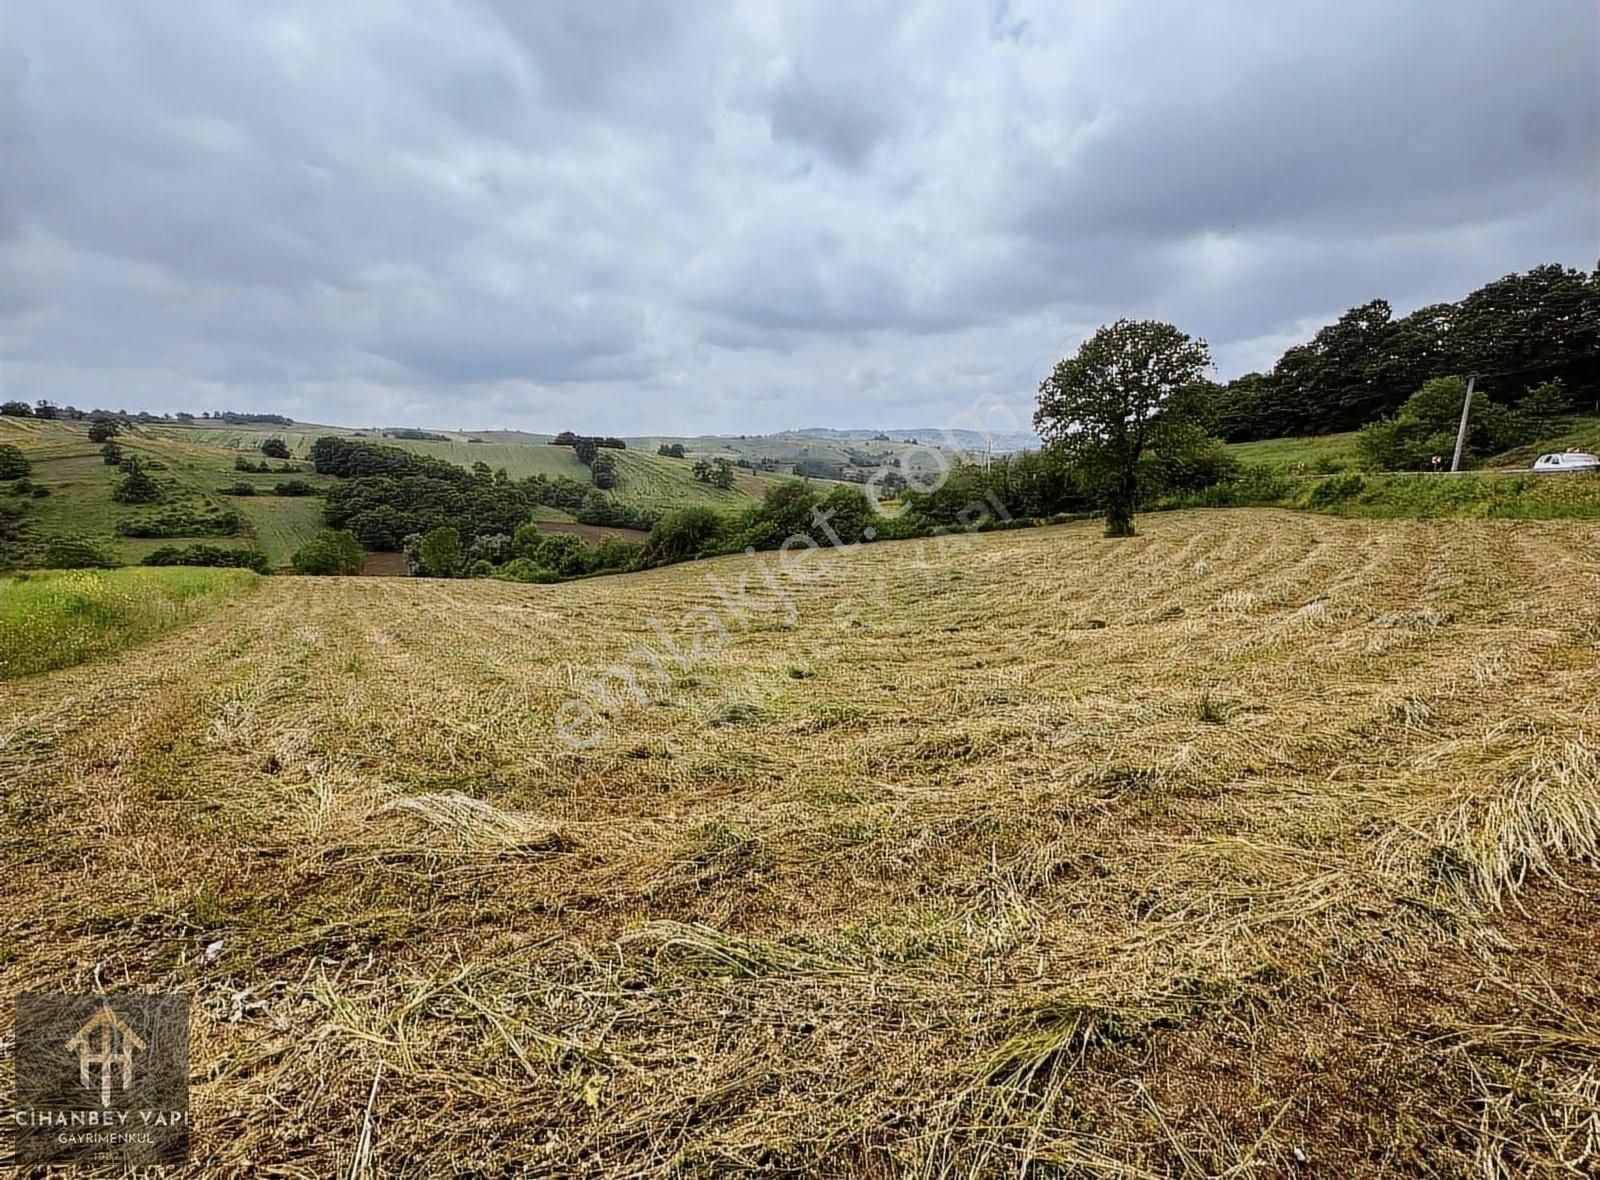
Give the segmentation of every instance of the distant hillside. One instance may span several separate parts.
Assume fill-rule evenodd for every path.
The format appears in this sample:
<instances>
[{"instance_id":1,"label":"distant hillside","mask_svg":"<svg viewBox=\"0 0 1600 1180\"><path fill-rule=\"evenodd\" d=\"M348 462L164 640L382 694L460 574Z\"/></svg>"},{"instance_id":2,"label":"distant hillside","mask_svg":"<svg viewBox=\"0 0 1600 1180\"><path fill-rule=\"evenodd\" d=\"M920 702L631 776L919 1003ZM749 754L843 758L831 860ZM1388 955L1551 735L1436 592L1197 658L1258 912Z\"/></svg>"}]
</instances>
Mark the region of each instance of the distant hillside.
<instances>
[{"instance_id":1,"label":"distant hillside","mask_svg":"<svg viewBox=\"0 0 1600 1180\"><path fill-rule=\"evenodd\" d=\"M810 427L791 432L784 432L784 436L796 435L835 439L867 440L883 437L893 441L953 448L982 454L986 449L993 453L1005 453L1038 448L1041 444L1039 437L1031 431L1004 431L986 432L974 430L928 427L908 429L858 430L840 430L818 427Z\"/></svg>"}]
</instances>

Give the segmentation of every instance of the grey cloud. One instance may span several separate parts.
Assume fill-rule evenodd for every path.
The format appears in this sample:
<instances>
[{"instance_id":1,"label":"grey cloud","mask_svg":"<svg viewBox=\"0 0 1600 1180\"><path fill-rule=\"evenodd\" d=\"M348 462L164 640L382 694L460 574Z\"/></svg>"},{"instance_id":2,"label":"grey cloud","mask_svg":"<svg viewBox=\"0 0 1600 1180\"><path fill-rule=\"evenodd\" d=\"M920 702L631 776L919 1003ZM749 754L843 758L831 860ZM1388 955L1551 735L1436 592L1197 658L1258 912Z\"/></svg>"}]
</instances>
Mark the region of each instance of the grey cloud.
<instances>
[{"instance_id":1,"label":"grey cloud","mask_svg":"<svg viewBox=\"0 0 1600 1180\"><path fill-rule=\"evenodd\" d=\"M6 7L0 41L0 364L7 396L187 408L257 407L312 420L673 432L935 422L995 389L1026 400L1049 363L1096 325L1121 315L1161 315L1210 340L1223 377L1257 365L1350 305L1382 295L1403 311L1545 260L1593 266L1600 234L1593 183L1600 160L1600 16L1588 0L1547 0L1537 15L1495 2L1331 5L1037 3L604 4L445 0L130 5L63 0Z\"/></svg>"}]
</instances>

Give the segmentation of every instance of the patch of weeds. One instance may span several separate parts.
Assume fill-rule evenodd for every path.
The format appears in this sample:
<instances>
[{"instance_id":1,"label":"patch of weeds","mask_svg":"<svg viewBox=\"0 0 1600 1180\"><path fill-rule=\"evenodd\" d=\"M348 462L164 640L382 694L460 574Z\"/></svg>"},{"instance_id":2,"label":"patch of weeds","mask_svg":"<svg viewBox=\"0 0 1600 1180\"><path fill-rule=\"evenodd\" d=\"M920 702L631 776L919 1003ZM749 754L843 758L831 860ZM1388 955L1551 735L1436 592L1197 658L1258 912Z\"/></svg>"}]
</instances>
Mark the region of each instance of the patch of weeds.
<instances>
[{"instance_id":1,"label":"patch of weeds","mask_svg":"<svg viewBox=\"0 0 1600 1180\"><path fill-rule=\"evenodd\" d=\"M206 882L193 894L189 907L189 918L197 928L208 930L228 926L253 926L268 922L271 917L268 907L254 895L240 896L228 895Z\"/></svg>"},{"instance_id":2,"label":"patch of weeds","mask_svg":"<svg viewBox=\"0 0 1600 1180\"><path fill-rule=\"evenodd\" d=\"M1237 708L1232 703L1216 699L1208 692L1201 695L1195 706L1195 715L1197 720L1204 724L1215 725L1225 725Z\"/></svg>"},{"instance_id":3,"label":"patch of weeds","mask_svg":"<svg viewBox=\"0 0 1600 1180\"><path fill-rule=\"evenodd\" d=\"M1453 613L1440 611L1429 608L1420 611L1408 612L1384 612L1374 616L1370 620L1373 626L1380 628L1431 632L1454 621Z\"/></svg>"},{"instance_id":4,"label":"patch of weeds","mask_svg":"<svg viewBox=\"0 0 1600 1180\"><path fill-rule=\"evenodd\" d=\"M897 964L907 964L937 957L960 948L962 940L959 916L953 912L935 909L919 909L889 918L849 925L840 930L833 940L838 958L854 962L865 960Z\"/></svg>"},{"instance_id":5,"label":"patch of weeds","mask_svg":"<svg viewBox=\"0 0 1600 1180\"><path fill-rule=\"evenodd\" d=\"M419 934L419 925L415 917L407 911L390 909L371 913L353 913L347 920L326 912L296 914L287 927L287 944L297 952L311 956L319 955L337 958L411 945Z\"/></svg>"},{"instance_id":6,"label":"patch of weeds","mask_svg":"<svg viewBox=\"0 0 1600 1180\"><path fill-rule=\"evenodd\" d=\"M622 757L634 760L649 760L656 759L671 760L673 756L670 750L664 747L656 747L646 743L638 743L625 750Z\"/></svg>"},{"instance_id":7,"label":"patch of weeds","mask_svg":"<svg viewBox=\"0 0 1600 1180\"><path fill-rule=\"evenodd\" d=\"M983 1079L993 1083L1025 1084L1059 1063L1079 1060L1093 1049L1114 1046L1133 1046L1144 1042L1153 1028L1171 1021L1174 1015L1158 1010L1116 1006L1066 993L1050 998L1014 1019L1012 1027L1017 1030L993 1052L983 1067Z\"/></svg>"},{"instance_id":8,"label":"patch of weeds","mask_svg":"<svg viewBox=\"0 0 1600 1180\"><path fill-rule=\"evenodd\" d=\"M788 665L785 670L786 674L790 679L799 680L811 679L815 674L814 670L809 667L800 665Z\"/></svg>"},{"instance_id":9,"label":"patch of weeds","mask_svg":"<svg viewBox=\"0 0 1600 1180\"><path fill-rule=\"evenodd\" d=\"M963 732L929 734L917 740L911 747L909 761L918 763L957 764L971 761L979 752L972 738Z\"/></svg>"},{"instance_id":10,"label":"patch of weeds","mask_svg":"<svg viewBox=\"0 0 1600 1180\"><path fill-rule=\"evenodd\" d=\"M1077 784L1090 788L1102 799L1129 792L1152 793L1161 790L1165 782L1165 776L1158 769L1127 764L1115 763L1095 768L1078 777Z\"/></svg>"},{"instance_id":11,"label":"patch of weeds","mask_svg":"<svg viewBox=\"0 0 1600 1180\"><path fill-rule=\"evenodd\" d=\"M850 702L829 702L821 705L803 724L803 728L813 732L819 732L844 726L868 717L867 711L860 706Z\"/></svg>"},{"instance_id":12,"label":"patch of weeds","mask_svg":"<svg viewBox=\"0 0 1600 1180\"><path fill-rule=\"evenodd\" d=\"M773 853L762 838L737 827L721 823L710 823L694 829L689 836L681 863L691 871L697 883L702 886L715 881L743 878L769 872L776 866Z\"/></svg>"},{"instance_id":13,"label":"patch of weeds","mask_svg":"<svg viewBox=\"0 0 1600 1180\"><path fill-rule=\"evenodd\" d=\"M761 705L747 701L729 701L713 711L708 720L710 725L719 726L750 724L762 720L765 715L765 710Z\"/></svg>"}]
</instances>

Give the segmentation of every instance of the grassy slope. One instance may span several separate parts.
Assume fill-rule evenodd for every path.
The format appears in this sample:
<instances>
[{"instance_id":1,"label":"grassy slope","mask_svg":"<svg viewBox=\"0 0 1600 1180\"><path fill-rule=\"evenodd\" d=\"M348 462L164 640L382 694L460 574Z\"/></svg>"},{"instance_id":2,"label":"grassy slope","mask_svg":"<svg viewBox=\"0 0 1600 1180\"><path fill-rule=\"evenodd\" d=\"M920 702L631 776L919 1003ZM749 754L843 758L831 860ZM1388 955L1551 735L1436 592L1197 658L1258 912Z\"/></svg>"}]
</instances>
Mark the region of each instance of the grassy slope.
<instances>
[{"instance_id":1,"label":"grassy slope","mask_svg":"<svg viewBox=\"0 0 1600 1180\"><path fill-rule=\"evenodd\" d=\"M690 437L649 437L629 441L630 448L638 443L637 450L652 454L661 443L682 443L691 457L769 459L791 464L806 459L818 460L848 467L850 452L891 453L900 458L903 471L930 471L939 469L938 459L926 448L896 441L848 440L801 434L782 433L741 438L728 436ZM936 439L929 439L928 443L952 455L956 454Z\"/></svg>"},{"instance_id":2,"label":"grassy slope","mask_svg":"<svg viewBox=\"0 0 1600 1180\"><path fill-rule=\"evenodd\" d=\"M259 457L260 441L282 436L303 464L312 441L326 429L215 428L162 425L133 427L118 439L124 451L165 465L157 475L189 498L236 507L250 523L250 535L233 538L196 538L206 544L257 547L279 566L322 526L320 497L280 498L269 495L273 485L290 476L238 473L232 468L236 456ZM51 487L50 497L26 501L36 536L73 535L89 536L125 562L136 562L153 549L187 539L130 539L115 536L117 522L146 513L148 508L117 504L110 496L119 474L101 461L98 445L87 442L87 424L0 418L0 442L18 443L35 463L34 480ZM750 504L781 478L738 471L734 490L722 491L692 479L690 462L633 451L618 451L618 498L641 507L664 509L701 504L729 511ZM533 442L470 443L463 441L377 440L466 466L479 459L518 478L540 473L590 482L590 472L568 448ZM239 480L255 485L258 495L231 497L218 492ZM556 509L540 509L536 519L571 520L570 515ZM307 471L293 477L323 485L333 481Z\"/></svg>"},{"instance_id":3,"label":"grassy slope","mask_svg":"<svg viewBox=\"0 0 1600 1180\"><path fill-rule=\"evenodd\" d=\"M217 569L135 569L35 573L13 578L0 578L0 680L71 666L144 641L157 634L198 619L221 602L255 588L260 579L250 571Z\"/></svg>"},{"instance_id":4,"label":"grassy slope","mask_svg":"<svg viewBox=\"0 0 1600 1180\"><path fill-rule=\"evenodd\" d=\"M1561 430L1535 444L1510 450L1487 461L1490 466L1528 467L1538 456L1547 452L1574 449L1600 454L1600 417L1573 417L1562 424Z\"/></svg>"},{"instance_id":5,"label":"grassy slope","mask_svg":"<svg viewBox=\"0 0 1600 1180\"><path fill-rule=\"evenodd\" d=\"M1285 471L1312 473L1322 470L1356 469L1360 464L1356 446L1357 432L1345 432L1320 436L1263 440L1228 445L1231 453L1242 462L1261 464ZM1576 415L1562 423L1559 429L1537 443L1482 458L1481 466L1488 468L1526 469L1539 454L1572 448L1600 453L1600 418Z\"/></svg>"},{"instance_id":6,"label":"grassy slope","mask_svg":"<svg viewBox=\"0 0 1600 1180\"><path fill-rule=\"evenodd\" d=\"M1600 519L1600 474L1580 473L1553 474L1476 472L1461 474L1392 473L1337 476L1299 481L1288 502L1289 506L1371 518L1478 518L1516 520L1565 519Z\"/></svg>"},{"instance_id":7,"label":"grassy slope","mask_svg":"<svg viewBox=\"0 0 1600 1180\"><path fill-rule=\"evenodd\" d=\"M724 509L740 508L762 495L771 482L744 471L736 472L734 489L722 490L695 480L692 474L692 460L676 459L630 450L616 452L618 483L615 493L619 499L642 506L659 507L677 507L704 505Z\"/></svg>"},{"instance_id":8,"label":"grassy slope","mask_svg":"<svg viewBox=\"0 0 1600 1180\"><path fill-rule=\"evenodd\" d=\"M231 451L209 432L162 426L134 426L117 438L123 452L163 465L152 473L171 490L171 499L236 507L250 522L252 533L236 537L149 539L117 537L117 522L148 514L155 506L118 504L111 496L120 473L102 462L99 445L87 441L87 423L0 419L0 442L13 442L26 452L34 465L32 480L51 488L49 497L26 500L36 536L68 535L89 537L124 561L133 563L160 546L196 542L227 547L255 545L276 563L285 563L295 548L320 527L320 497L281 499L269 495L273 485L294 477L320 485L332 482L305 470L297 475L239 473L232 468L235 458L242 454L260 458L259 451ZM218 491L242 481L254 485L261 495L234 498Z\"/></svg>"},{"instance_id":9,"label":"grassy slope","mask_svg":"<svg viewBox=\"0 0 1600 1180\"><path fill-rule=\"evenodd\" d=\"M1329 470L1357 467L1356 432L1347 432L1313 437L1269 439L1229 445L1228 450L1242 462L1265 465L1279 470L1313 472L1324 464Z\"/></svg>"},{"instance_id":10,"label":"grassy slope","mask_svg":"<svg viewBox=\"0 0 1600 1180\"><path fill-rule=\"evenodd\" d=\"M0 886L0 992L84 990L92 963L126 990L182 989L195 997L195 1171L342 1174L379 1072L375 1169L398 1175L516 1171L600 1177L767 1172L828 1177L1015 1174L1030 1159L1062 1162L1065 1175L1296 1174L1299 1151L1324 1175L1553 1174L1584 1152L1594 1086L1592 1015L1600 1006L1599 878L1562 863L1569 890L1546 888L1546 857L1593 854L1600 836L1600 684L1593 657L1596 556L1587 526L1364 522L1280 512L1149 516L1133 541L1105 542L1092 524L830 553L783 606L724 616L726 643L619 703L593 746L569 750L551 728L557 709L662 627L692 650L695 606L725 611L709 578L761 587L757 559L736 558L556 587L368 579L269 579L241 610L112 662L42 677L0 701L0 807L11 822Z\"/></svg>"}]
</instances>

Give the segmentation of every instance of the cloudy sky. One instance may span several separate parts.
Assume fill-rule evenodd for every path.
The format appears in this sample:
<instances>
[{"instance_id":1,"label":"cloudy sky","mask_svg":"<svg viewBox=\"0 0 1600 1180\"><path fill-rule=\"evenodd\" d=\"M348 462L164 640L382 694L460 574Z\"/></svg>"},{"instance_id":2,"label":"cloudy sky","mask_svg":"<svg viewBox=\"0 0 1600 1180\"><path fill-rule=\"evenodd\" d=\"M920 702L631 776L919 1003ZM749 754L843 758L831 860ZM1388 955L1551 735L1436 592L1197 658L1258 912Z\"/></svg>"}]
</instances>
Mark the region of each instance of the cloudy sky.
<instances>
[{"instance_id":1,"label":"cloudy sky","mask_svg":"<svg viewBox=\"0 0 1600 1180\"><path fill-rule=\"evenodd\" d=\"M677 433L839 426L941 426L986 393L1014 397L1025 420L1040 376L1096 325L1122 315L1162 317L1210 340L1221 378L1261 366L1348 306L1382 295L1401 312L1546 260L1592 268L1600 251L1600 33L1595 0L1380 0L1109 3L604 0L185 0L8 0L0 27L0 341L4 396L158 410L259 409L330 423Z\"/></svg>"}]
</instances>

